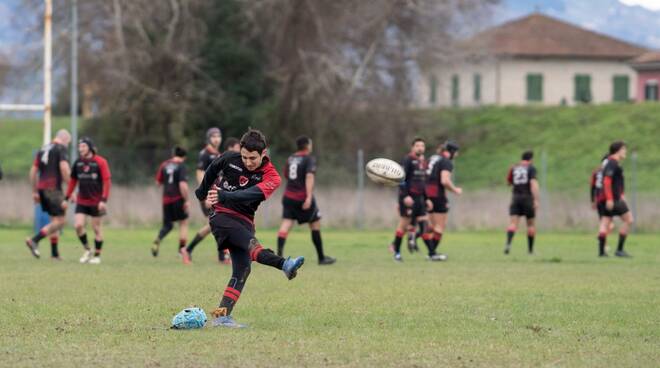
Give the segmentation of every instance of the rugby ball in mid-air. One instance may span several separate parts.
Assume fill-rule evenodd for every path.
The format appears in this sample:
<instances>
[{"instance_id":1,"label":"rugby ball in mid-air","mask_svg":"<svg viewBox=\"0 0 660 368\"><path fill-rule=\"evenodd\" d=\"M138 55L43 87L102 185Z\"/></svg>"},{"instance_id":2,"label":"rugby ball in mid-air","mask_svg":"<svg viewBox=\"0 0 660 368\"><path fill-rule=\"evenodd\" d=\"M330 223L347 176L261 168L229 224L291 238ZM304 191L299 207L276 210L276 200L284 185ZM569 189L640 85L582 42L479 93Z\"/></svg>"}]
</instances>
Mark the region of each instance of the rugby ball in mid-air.
<instances>
[{"instance_id":1,"label":"rugby ball in mid-air","mask_svg":"<svg viewBox=\"0 0 660 368\"><path fill-rule=\"evenodd\" d=\"M377 158L368 162L366 166L366 174L372 181L389 186L397 186L405 179L405 173L403 167L395 161L384 158Z\"/></svg>"}]
</instances>

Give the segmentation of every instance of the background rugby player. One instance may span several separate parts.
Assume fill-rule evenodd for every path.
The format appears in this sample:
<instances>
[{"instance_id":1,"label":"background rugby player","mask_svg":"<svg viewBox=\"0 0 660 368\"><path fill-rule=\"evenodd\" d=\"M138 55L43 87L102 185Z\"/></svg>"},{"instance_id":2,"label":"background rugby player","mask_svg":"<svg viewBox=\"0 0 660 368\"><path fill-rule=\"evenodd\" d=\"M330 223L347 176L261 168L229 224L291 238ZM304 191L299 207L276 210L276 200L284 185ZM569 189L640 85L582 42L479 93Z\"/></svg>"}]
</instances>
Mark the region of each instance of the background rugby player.
<instances>
[{"instance_id":1,"label":"background rugby player","mask_svg":"<svg viewBox=\"0 0 660 368\"><path fill-rule=\"evenodd\" d=\"M67 130L59 130L52 142L43 147L37 154L30 170L30 179L32 187L32 195L35 203L40 203L42 208L50 217L50 222L31 238L27 238L25 243L34 257L39 258L38 244L41 239L50 236L51 244L51 258L59 260L58 241L58 233L65 224L65 216L67 205L62 188L62 183L68 183L70 175L70 167L68 161L67 148L72 138Z\"/></svg>"},{"instance_id":2,"label":"background rugby player","mask_svg":"<svg viewBox=\"0 0 660 368\"><path fill-rule=\"evenodd\" d=\"M448 190L458 195L462 195L462 189L455 186L451 178L453 170L453 160L458 156L459 146L454 142L448 141L439 148L437 154L432 156L429 161L427 172L428 175L425 189L427 198L427 207L430 213L430 222L429 231L422 236L429 250L428 259L432 261L442 261L447 259L446 255L437 253L437 249L442 239L446 224L449 208L447 193Z\"/></svg>"},{"instance_id":3,"label":"background rugby player","mask_svg":"<svg viewBox=\"0 0 660 368\"><path fill-rule=\"evenodd\" d=\"M426 222L424 218L425 214L425 205L426 162L424 158L425 146L425 141L421 138L415 138L412 143L410 153L403 159L402 163L405 173L405 178L399 188L399 212L400 218L392 245L395 261L402 261L400 250L403 236L407 230L411 231L413 242L415 237L415 229L412 225L415 218L424 232Z\"/></svg>"},{"instance_id":4,"label":"background rugby player","mask_svg":"<svg viewBox=\"0 0 660 368\"><path fill-rule=\"evenodd\" d=\"M629 229L633 222L633 218L632 214L629 210L624 195L625 184L624 181L623 169L619 164L626 158L627 150L626 145L622 140L611 143L609 151L610 155L603 165L602 172L602 195L599 199L598 204L599 211L602 215L599 228L598 242L599 248L599 256L604 257L608 256L605 249L607 236L613 221L613 217L618 216L623 220L619 230L619 239L617 249L615 255L619 257L631 257L624 249L625 243Z\"/></svg>"},{"instance_id":5,"label":"background rugby player","mask_svg":"<svg viewBox=\"0 0 660 368\"><path fill-rule=\"evenodd\" d=\"M507 177L508 184L512 186L512 201L509 209L510 219L510 223L507 229L507 238L504 253L509 255L512 241L518 226L520 217L526 217L528 246L528 253L533 255L533 251L535 236L535 214L539 204L539 187L537 177L537 169L532 165L533 151L527 151L522 154L521 161L517 164L510 168Z\"/></svg>"},{"instance_id":6,"label":"background rugby player","mask_svg":"<svg viewBox=\"0 0 660 368\"><path fill-rule=\"evenodd\" d=\"M251 262L253 261L282 270L289 280L297 276L297 271L304 263L303 257L285 259L275 254L269 249L264 249L255 237L254 216L259 205L271 196L281 183L280 177L266 153L266 140L263 134L257 130L249 130L241 139L241 153L227 152L209 166L201 183L194 193L199 200L206 200L208 204L213 206L213 213L210 218L211 228L219 249L229 249L232 260L232 274L219 305L213 312L213 326L236 328L246 327L235 322L231 315L234 307L240 296L251 270ZM220 179L219 185L215 184Z\"/></svg>"},{"instance_id":7,"label":"background rugby player","mask_svg":"<svg viewBox=\"0 0 660 368\"><path fill-rule=\"evenodd\" d=\"M102 224L101 219L106 213L111 184L111 173L106 159L97 154L95 145L89 137L84 137L79 140L78 147L79 157L72 166L71 178L69 182L65 199L69 200L75 189L78 185L78 193L75 201L76 205L75 209L74 226L78 237L85 250L83 255L80 259L80 263L100 264L100 257L103 244ZM86 220L87 216L91 217L91 223L95 236L95 243L94 252L90 249L86 232Z\"/></svg>"},{"instance_id":8,"label":"background rugby player","mask_svg":"<svg viewBox=\"0 0 660 368\"><path fill-rule=\"evenodd\" d=\"M201 183L205 172L212 162L221 155L220 148L222 141L222 137L220 129L215 126L207 130L206 135L207 143L204 149L200 150L196 170L196 174L197 184ZM190 262L192 253L195 248L204 238L210 234L210 226L207 221L201 229L197 232L192 240L185 250L183 258L184 263ZM230 263L229 259L224 252L218 252L218 260L223 263ZM208 219L210 209L206 207L205 202L200 202L201 209L204 216Z\"/></svg>"},{"instance_id":9,"label":"background rugby player","mask_svg":"<svg viewBox=\"0 0 660 368\"><path fill-rule=\"evenodd\" d=\"M173 157L165 161L161 164L156 176L156 183L163 186L163 225L153 243L151 250L153 256L157 258L159 251L159 247L162 240L173 228L173 222L179 222L179 252L184 259L188 256L185 249L188 227L189 204L188 199L188 189L186 169L184 164L186 156L186 150L178 146L173 149Z\"/></svg>"},{"instance_id":10,"label":"background rugby player","mask_svg":"<svg viewBox=\"0 0 660 368\"><path fill-rule=\"evenodd\" d=\"M313 147L312 141L309 137L301 136L296 139L297 152L289 157L284 171L287 182L286 188L282 200L283 212L281 225L278 232L277 245L278 245L277 254L282 257L287 236L296 221L300 224L308 223L311 233L311 237L317 253L319 265L329 265L335 263L336 259L324 254L320 228L321 215L313 195L315 183L316 165L316 160L311 154Z\"/></svg>"}]
</instances>

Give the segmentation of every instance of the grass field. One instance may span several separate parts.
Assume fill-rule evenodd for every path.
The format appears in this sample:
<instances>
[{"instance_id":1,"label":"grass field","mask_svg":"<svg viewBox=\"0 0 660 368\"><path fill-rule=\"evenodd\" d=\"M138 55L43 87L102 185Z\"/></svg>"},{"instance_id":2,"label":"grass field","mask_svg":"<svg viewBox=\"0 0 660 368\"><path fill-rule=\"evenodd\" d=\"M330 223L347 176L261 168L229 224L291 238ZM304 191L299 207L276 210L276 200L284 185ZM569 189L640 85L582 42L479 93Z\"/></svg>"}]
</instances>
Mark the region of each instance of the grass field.
<instances>
[{"instance_id":1,"label":"grass field","mask_svg":"<svg viewBox=\"0 0 660 368\"><path fill-rule=\"evenodd\" d=\"M48 366L246 367L279 366L467 367L516 366L539 367L657 367L660 359L660 259L656 235L631 235L628 247L634 259L597 259L593 234L539 234L537 256L526 256L523 235L515 239L513 256L502 256L502 233L448 233L442 248L451 257L447 263L429 263L420 255L406 255L404 264L394 264L386 250L390 232L325 232L327 252L340 259L336 266L317 267L307 232L293 232L287 247L288 252L308 256L308 261L294 281L287 281L280 271L256 264L234 314L237 320L251 326L244 330L206 329L193 331L170 331L167 326L172 316L184 307L195 304L209 311L216 306L231 269L215 263L210 239L199 245L192 267L179 264L174 236L166 240L159 259L152 259L147 247L156 230L109 231L102 265L97 266L77 264L81 251L70 230L66 231L60 247L65 261L34 260L21 242L29 230L1 228L0 233L0 366L15 367ZM266 230L257 234L271 245L276 233ZM48 243L43 241L41 254L48 254Z\"/></svg>"}]
</instances>

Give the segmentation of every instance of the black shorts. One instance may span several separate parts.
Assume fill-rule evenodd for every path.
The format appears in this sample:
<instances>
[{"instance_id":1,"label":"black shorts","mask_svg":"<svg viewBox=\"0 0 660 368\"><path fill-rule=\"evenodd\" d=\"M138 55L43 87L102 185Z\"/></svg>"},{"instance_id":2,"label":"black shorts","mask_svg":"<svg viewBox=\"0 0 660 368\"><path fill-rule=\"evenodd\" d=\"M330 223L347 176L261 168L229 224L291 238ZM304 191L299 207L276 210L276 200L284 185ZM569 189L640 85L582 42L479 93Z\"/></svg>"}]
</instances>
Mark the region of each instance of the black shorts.
<instances>
[{"instance_id":1,"label":"black shorts","mask_svg":"<svg viewBox=\"0 0 660 368\"><path fill-rule=\"evenodd\" d=\"M211 230L216 240L217 246L219 251L226 249L230 250L232 254L238 249L248 251L250 246L251 242L256 242L254 225L246 220L241 219L231 215L222 213L213 213L210 218L210 222Z\"/></svg>"},{"instance_id":2,"label":"black shorts","mask_svg":"<svg viewBox=\"0 0 660 368\"><path fill-rule=\"evenodd\" d=\"M49 215L55 217L64 216L66 211L62 207L62 202L65 200L63 192L60 190L47 189L43 190L39 190L40 203L43 210L45 212Z\"/></svg>"},{"instance_id":3,"label":"black shorts","mask_svg":"<svg viewBox=\"0 0 660 368\"><path fill-rule=\"evenodd\" d=\"M283 209L282 218L296 220L298 224L311 223L315 222L321 219L321 214L318 208L314 197L312 201L310 208L305 211L302 207L305 201L297 201L287 197L283 195L282 201Z\"/></svg>"},{"instance_id":4,"label":"black shorts","mask_svg":"<svg viewBox=\"0 0 660 368\"><path fill-rule=\"evenodd\" d=\"M82 214L93 217L101 217L105 215L107 213L104 211L99 211L98 206L99 205L93 206L89 206L77 204L75 209L75 213L78 214Z\"/></svg>"},{"instance_id":5,"label":"black shorts","mask_svg":"<svg viewBox=\"0 0 660 368\"><path fill-rule=\"evenodd\" d=\"M184 209L185 200L180 199L175 202L167 204L163 204L163 223L174 222L188 219L188 213Z\"/></svg>"},{"instance_id":6,"label":"black shorts","mask_svg":"<svg viewBox=\"0 0 660 368\"><path fill-rule=\"evenodd\" d=\"M405 196L399 196L399 212L401 217L405 217L412 218L420 217L426 215L426 208L425 197L422 195L414 195L410 197L412 197L414 202L412 207L407 207L403 204Z\"/></svg>"},{"instance_id":7,"label":"black shorts","mask_svg":"<svg viewBox=\"0 0 660 368\"><path fill-rule=\"evenodd\" d=\"M529 196L514 196L512 202L510 206L509 212L510 216L523 216L529 219L535 218L535 213L533 197Z\"/></svg>"},{"instance_id":8,"label":"black shorts","mask_svg":"<svg viewBox=\"0 0 660 368\"><path fill-rule=\"evenodd\" d=\"M625 200L619 199L621 200L615 200L612 210L608 210L606 207L606 202L604 201L597 204L599 215L606 217L610 217L621 216L630 211Z\"/></svg>"},{"instance_id":9,"label":"black shorts","mask_svg":"<svg viewBox=\"0 0 660 368\"><path fill-rule=\"evenodd\" d=\"M432 209L428 212L433 213L439 213L443 214L449 212L449 208L448 199L445 197L432 197L428 199L432 202Z\"/></svg>"}]
</instances>

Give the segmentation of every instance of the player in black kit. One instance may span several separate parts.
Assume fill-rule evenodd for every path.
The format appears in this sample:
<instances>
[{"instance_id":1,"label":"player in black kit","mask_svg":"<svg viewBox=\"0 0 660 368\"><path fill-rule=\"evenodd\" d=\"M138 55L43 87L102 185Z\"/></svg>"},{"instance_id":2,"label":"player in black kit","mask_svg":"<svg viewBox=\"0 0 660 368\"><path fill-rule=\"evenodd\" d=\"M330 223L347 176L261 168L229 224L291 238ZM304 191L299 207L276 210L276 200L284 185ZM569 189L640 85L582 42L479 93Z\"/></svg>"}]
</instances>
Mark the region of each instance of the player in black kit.
<instances>
[{"instance_id":1,"label":"player in black kit","mask_svg":"<svg viewBox=\"0 0 660 368\"><path fill-rule=\"evenodd\" d=\"M422 230L422 234L426 232L426 220L424 216L426 215L425 193L426 177L426 162L424 158L425 146L425 141L421 138L415 138L411 146L411 151L404 159L402 163L405 173L405 179L401 184L399 188L399 201L398 205L400 218L392 245L394 252L394 260L399 262L403 260L400 253L401 244L403 236L407 230L412 233L411 236L413 243L415 236L415 229L414 225L415 220ZM411 247L412 252L415 247Z\"/></svg>"},{"instance_id":2,"label":"player in black kit","mask_svg":"<svg viewBox=\"0 0 660 368\"><path fill-rule=\"evenodd\" d=\"M430 222L429 231L422 236L429 249L428 259L432 261L443 261L447 259L446 255L436 252L441 241L445 229L449 207L447 192L449 191L458 195L462 195L462 189L455 186L451 178L453 170L453 161L458 155L459 147L454 141L448 141L438 148L437 154L432 156L429 160L427 172L427 183L425 188L427 199L427 207L430 213Z\"/></svg>"},{"instance_id":3,"label":"player in black kit","mask_svg":"<svg viewBox=\"0 0 660 368\"><path fill-rule=\"evenodd\" d=\"M533 250L536 230L535 229L535 217L536 211L539 205L539 188L536 168L532 165L533 151L527 151L522 154L521 161L517 164L510 168L507 177L508 184L512 186L512 200L509 211L510 217L510 223L507 229L507 238L504 253L509 255L511 247L511 243L518 226L520 217L525 217L527 221L528 254L533 254Z\"/></svg>"},{"instance_id":4,"label":"player in black kit","mask_svg":"<svg viewBox=\"0 0 660 368\"><path fill-rule=\"evenodd\" d=\"M281 183L280 177L266 153L266 141L264 135L256 130L249 130L241 139L241 153L227 152L209 166L200 185L195 192L196 197L213 206L213 213L210 218L212 232L220 249L229 249L232 260L232 275L217 309L213 311L213 326L235 328L246 327L235 322L231 315L233 309L240 296L251 270L251 262L255 261L282 270L289 280L297 276L297 271L304 263L303 257L285 259L277 255L269 249L264 249L255 237L254 216L259 205L271 196ZM215 184L219 178L219 184Z\"/></svg>"},{"instance_id":5,"label":"player in black kit","mask_svg":"<svg viewBox=\"0 0 660 368\"><path fill-rule=\"evenodd\" d=\"M173 157L163 162L160 166L156 176L156 183L163 186L163 225L153 243L151 250L153 256L158 257L160 244L162 240L173 228L173 222L179 222L179 254L185 257L185 249L188 227L189 206L188 195L188 189L186 169L184 163L187 153L185 149L177 146L173 151Z\"/></svg>"},{"instance_id":6,"label":"player in black kit","mask_svg":"<svg viewBox=\"0 0 660 368\"><path fill-rule=\"evenodd\" d=\"M296 221L300 224L308 223L310 228L312 241L317 252L319 265L329 265L335 263L336 259L324 254L320 230L321 214L313 194L317 166L315 157L311 155L313 148L312 140L308 137L302 136L296 139L297 152L290 156L285 167L285 176L287 180L287 185L282 200L283 212L281 225L278 232L278 245L277 254L282 256L287 236Z\"/></svg>"},{"instance_id":7,"label":"player in black kit","mask_svg":"<svg viewBox=\"0 0 660 368\"><path fill-rule=\"evenodd\" d=\"M212 162L221 155L220 148L222 141L222 137L220 129L216 127L212 127L206 131L207 144L199 153L199 157L196 169L196 178L199 184L203 178L205 171ZM195 235L191 242L182 252L182 259L185 264L190 263L192 253L196 246L207 236L211 233L210 225L207 222ZM219 252L218 257L219 261L226 264L230 263L229 257L226 256L224 252ZM204 202L200 202L202 212L207 219L209 216L210 210Z\"/></svg>"},{"instance_id":8,"label":"player in black kit","mask_svg":"<svg viewBox=\"0 0 660 368\"><path fill-rule=\"evenodd\" d=\"M32 186L32 195L35 202L40 203L43 210L50 216L51 222L31 238L25 239L25 244L35 258L40 258L38 247L39 241L46 237L50 237L51 243L51 259L60 260L58 245L58 234L65 224L65 214L68 206L62 188L63 183L68 183L70 176L70 167L68 162L67 147L71 140L70 134L65 130L59 130L52 142L44 146L37 154L30 171L30 178Z\"/></svg>"},{"instance_id":9,"label":"player in black kit","mask_svg":"<svg viewBox=\"0 0 660 368\"><path fill-rule=\"evenodd\" d=\"M623 222L619 230L619 238L617 250L615 255L619 257L631 257L624 249L624 246L629 229L633 222L633 217L626 204L624 193L625 186L624 181L623 169L620 164L626 157L627 153L627 149L624 141L617 141L612 143L609 150L610 156L603 163L602 172L600 176L603 182L596 185L602 187L602 195L598 196L598 210L602 215L600 223L598 239L599 249L599 256L604 257L608 256L605 249L607 235L611 227L613 217L620 216Z\"/></svg>"}]
</instances>

